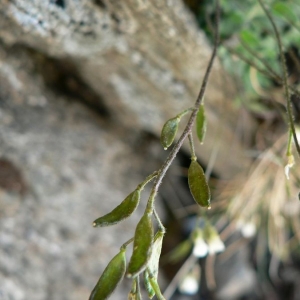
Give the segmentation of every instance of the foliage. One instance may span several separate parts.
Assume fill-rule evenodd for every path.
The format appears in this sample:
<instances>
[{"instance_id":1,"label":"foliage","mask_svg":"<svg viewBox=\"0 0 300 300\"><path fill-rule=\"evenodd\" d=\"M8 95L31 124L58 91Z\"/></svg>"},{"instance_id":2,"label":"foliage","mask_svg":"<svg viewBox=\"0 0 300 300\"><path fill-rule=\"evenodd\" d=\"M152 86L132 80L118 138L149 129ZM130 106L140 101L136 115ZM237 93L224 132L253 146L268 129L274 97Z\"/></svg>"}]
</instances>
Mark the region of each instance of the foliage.
<instances>
[{"instance_id":1,"label":"foliage","mask_svg":"<svg viewBox=\"0 0 300 300\"><path fill-rule=\"evenodd\" d=\"M246 93L245 98L254 100L261 89L269 89L274 83L274 76L253 72L253 64L266 71L267 74L270 73L268 69L272 69L276 74L280 74L280 62L278 54L276 50L278 46L273 34L269 21L266 17L257 0L246 0L242 1L236 0L229 1L221 0L222 16L220 27L221 45L219 49L219 56L228 72L237 77L243 84L243 89ZM280 1L276 0L269 0L263 2L269 6L279 32L283 39L283 45L287 52L293 48L300 49L300 41L299 37L300 29L300 5L299 1L295 0ZM210 35L208 27L204 21L213 14L213 6L211 1L207 1L197 8L197 15L198 21L201 27L205 26L209 36ZM251 103L245 101L242 103L250 109L263 109L262 105L256 106Z\"/></svg>"}]
</instances>

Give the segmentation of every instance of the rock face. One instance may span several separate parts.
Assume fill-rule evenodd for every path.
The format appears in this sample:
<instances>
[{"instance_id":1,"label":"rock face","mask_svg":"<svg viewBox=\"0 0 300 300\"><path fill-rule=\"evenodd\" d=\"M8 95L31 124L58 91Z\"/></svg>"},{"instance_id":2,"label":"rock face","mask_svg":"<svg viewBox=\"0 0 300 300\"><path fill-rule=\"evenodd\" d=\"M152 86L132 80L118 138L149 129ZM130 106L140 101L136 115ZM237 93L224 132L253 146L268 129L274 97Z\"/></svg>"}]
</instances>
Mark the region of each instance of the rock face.
<instances>
[{"instance_id":1,"label":"rock face","mask_svg":"<svg viewBox=\"0 0 300 300\"><path fill-rule=\"evenodd\" d=\"M193 105L210 53L210 48L180 1L154 1L132 0L121 1L23 0L5 0L0 2L0 226L0 299L24 300L56 299L65 300L86 299L108 261L114 256L121 244L131 237L143 210L147 192L138 211L122 224L110 228L94 229L91 225L93 220L112 209L122 200L150 173L157 169L164 154L158 142L158 135L164 121L184 109ZM204 162L208 161L216 136L220 136L222 152L216 161L215 170L220 176L233 174L239 170L242 151L239 142L235 142L233 159L228 159L234 139L233 131L236 115L229 100L235 92L232 83L216 63L206 100L210 125L208 133L209 138L198 154ZM122 285L111 299L125 299ZM131 284L125 280L125 285Z\"/></svg>"}]
</instances>

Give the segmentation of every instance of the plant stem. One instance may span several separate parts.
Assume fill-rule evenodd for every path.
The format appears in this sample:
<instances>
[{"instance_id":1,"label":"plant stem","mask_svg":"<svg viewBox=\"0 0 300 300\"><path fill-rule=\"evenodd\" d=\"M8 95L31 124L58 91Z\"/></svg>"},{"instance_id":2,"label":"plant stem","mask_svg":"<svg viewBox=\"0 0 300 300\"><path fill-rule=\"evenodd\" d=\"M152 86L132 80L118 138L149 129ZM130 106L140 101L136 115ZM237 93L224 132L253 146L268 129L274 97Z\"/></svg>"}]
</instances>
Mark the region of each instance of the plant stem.
<instances>
[{"instance_id":1,"label":"plant stem","mask_svg":"<svg viewBox=\"0 0 300 300\"><path fill-rule=\"evenodd\" d=\"M164 228L163 224L160 219L158 214L157 213L155 209L152 211L154 211L154 215L157 221L158 225L160 231L164 233L166 232L165 227Z\"/></svg>"},{"instance_id":2,"label":"plant stem","mask_svg":"<svg viewBox=\"0 0 300 300\"><path fill-rule=\"evenodd\" d=\"M121 250L127 249L126 248L129 244L133 242L134 238L133 237L126 242L120 247L120 251Z\"/></svg>"},{"instance_id":3,"label":"plant stem","mask_svg":"<svg viewBox=\"0 0 300 300\"><path fill-rule=\"evenodd\" d=\"M138 190L142 191L146 184L148 183L156 177L158 173L156 170L155 172L154 172L146 178L143 182L138 185L137 190Z\"/></svg>"},{"instance_id":4,"label":"plant stem","mask_svg":"<svg viewBox=\"0 0 300 300\"><path fill-rule=\"evenodd\" d=\"M292 107L288 85L288 77L285 58L284 55L283 46L280 35L278 31L277 27L273 19L273 18L268 10L265 6L262 0L258 0L261 6L269 20L273 28L277 42L280 54L280 58L283 76L283 81L285 90L285 94L287 103L286 107L289 120L289 125L292 132L293 137L297 151L297 152L300 157L300 148L297 137L293 118Z\"/></svg>"},{"instance_id":5,"label":"plant stem","mask_svg":"<svg viewBox=\"0 0 300 300\"><path fill-rule=\"evenodd\" d=\"M193 108L193 111L187 124L182 134L177 142L173 147L170 153L162 166L159 171L156 178L148 201L147 210L154 209L155 196L157 193L162 180L170 166L174 160L182 145L184 141L191 131L196 118L197 113L202 102L206 89L211 71L216 55L219 42L219 31L220 9L219 0L217 0L216 3L215 38L213 49L210 60L205 73L199 93Z\"/></svg>"},{"instance_id":6,"label":"plant stem","mask_svg":"<svg viewBox=\"0 0 300 300\"><path fill-rule=\"evenodd\" d=\"M258 66L256 62L247 58L243 55L235 50L231 48L224 46L231 54L238 56L239 60L240 59L257 70L259 72L269 78L276 81L279 84L283 85L284 83L283 79L274 71L270 72ZM300 97L300 92L294 87L290 85L288 85L289 88L291 92L299 97ZM259 59L256 55L252 54L255 58ZM262 61L261 61L262 63L264 62Z\"/></svg>"},{"instance_id":7,"label":"plant stem","mask_svg":"<svg viewBox=\"0 0 300 300\"><path fill-rule=\"evenodd\" d=\"M177 115L176 117L180 119L186 114L189 112L194 110L194 108L192 107L187 109L186 109L182 112Z\"/></svg>"},{"instance_id":8,"label":"plant stem","mask_svg":"<svg viewBox=\"0 0 300 300\"><path fill-rule=\"evenodd\" d=\"M197 159L196 154L195 156L195 151L193 139L191 132L188 136L189 142L191 153L191 160L196 161Z\"/></svg>"}]
</instances>

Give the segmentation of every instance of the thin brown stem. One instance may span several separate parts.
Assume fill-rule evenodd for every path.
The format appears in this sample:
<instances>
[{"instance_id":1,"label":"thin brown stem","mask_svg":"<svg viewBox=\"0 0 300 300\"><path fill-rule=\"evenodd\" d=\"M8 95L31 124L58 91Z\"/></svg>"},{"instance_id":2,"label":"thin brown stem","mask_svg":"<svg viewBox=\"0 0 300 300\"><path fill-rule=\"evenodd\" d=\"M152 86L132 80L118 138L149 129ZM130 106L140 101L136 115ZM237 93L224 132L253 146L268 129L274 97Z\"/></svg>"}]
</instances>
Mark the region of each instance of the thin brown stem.
<instances>
[{"instance_id":1,"label":"thin brown stem","mask_svg":"<svg viewBox=\"0 0 300 300\"><path fill-rule=\"evenodd\" d=\"M216 2L215 39L212 53L205 73L199 93L193 108L193 111L187 124L182 134L177 142L172 149L170 153L162 166L159 170L151 192L152 197L150 196L147 208L149 211L149 208L154 209L154 204L155 196L157 193L162 180L170 166L174 160L182 145L184 141L187 137L191 131L196 118L197 113L202 102L205 93L209 78L216 55L219 42L219 31L220 9L219 0L216 1Z\"/></svg>"},{"instance_id":2,"label":"thin brown stem","mask_svg":"<svg viewBox=\"0 0 300 300\"><path fill-rule=\"evenodd\" d=\"M285 92L286 99L287 103L286 107L289 120L289 125L293 135L293 137L297 151L297 152L300 157L300 148L297 137L295 129L294 121L293 119L292 106L289 89L288 86L288 75L287 71L285 58L283 48L283 46L279 32L273 18L268 10L265 6L262 0L258 0L261 6L269 20L273 28L274 32L277 42L279 50L280 56L281 65L283 76L283 80Z\"/></svg>"}]
</instances>

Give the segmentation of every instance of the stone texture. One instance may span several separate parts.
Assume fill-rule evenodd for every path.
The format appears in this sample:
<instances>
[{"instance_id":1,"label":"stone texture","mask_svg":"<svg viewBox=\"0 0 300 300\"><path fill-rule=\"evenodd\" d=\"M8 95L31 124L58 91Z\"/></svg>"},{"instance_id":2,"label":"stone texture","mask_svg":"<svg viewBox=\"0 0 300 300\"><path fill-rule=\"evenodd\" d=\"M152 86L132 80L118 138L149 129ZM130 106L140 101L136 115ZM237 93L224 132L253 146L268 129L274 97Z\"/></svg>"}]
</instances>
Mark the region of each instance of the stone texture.
<instances>
[{"instance_id":1,"label":"stone texture","mask_svg":"<svg viewBox=\"0 0 300 300\"><path fill-rule=\"evenodd\" d=\"M179 0L158 1L128 0L124 1L24 0L0 0L0 160L0 286L0 299L25 300L56 299L67 300L86 299L104 268L123 242L131 237L143 210L147 192L137 213L121 225L95 230L91 225L94 219L111 210L149 174L159 167L166 154L158 143L159 131L166 120L194 103L211 50L203 35L199 32L192 18ZM209 121L208 138L198 152L200 159L207 163L219 137L219 151L213 170L224 178L236 173L244 163L242 146L233 133L236 124L237 114L230 101L234 94L234 85L217 63L214 68L206 100ZM120 287L111 299L125 299L129 282L125 280L125 288Z\"/></svg>"}]
</instances>

